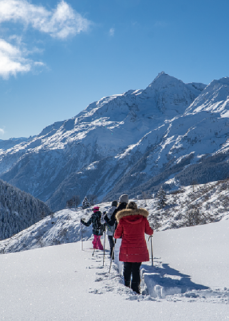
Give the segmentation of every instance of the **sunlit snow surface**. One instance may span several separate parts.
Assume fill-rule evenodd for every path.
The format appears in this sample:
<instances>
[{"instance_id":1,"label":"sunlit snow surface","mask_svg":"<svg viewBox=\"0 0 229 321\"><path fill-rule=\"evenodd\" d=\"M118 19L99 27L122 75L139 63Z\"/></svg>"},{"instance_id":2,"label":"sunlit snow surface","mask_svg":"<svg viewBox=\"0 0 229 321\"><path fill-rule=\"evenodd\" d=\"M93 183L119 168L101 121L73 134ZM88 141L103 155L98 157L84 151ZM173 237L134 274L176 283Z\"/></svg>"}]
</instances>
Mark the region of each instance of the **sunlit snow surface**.
<instances>
[{"instance_id":1,"label":"sunlit snow surface","mask_svg":"<svg viewBox=\"0 0 229 321\"><path fill-rule=\"evenodd\" d=\"M103 252L98 250L93 257L91 239L83 243L83 251L81 242L53 246L16 253L0 255L0 275L1 279L0 310L1 320L31 321L36 320L149 320L186 320L190 321L197 320L215 321L228 320L229 314L229 280L228 276L229 262L228 248L229 240L229 220L225 219L217 223L155 233L153 238L154 260L154 268L150 262L142 264L142 294L138 296L123 285L123 279L118 273L116 265L112 264L111 273L109 273L109 265L108 250L106 250L105 263L103 267ZM108 249L108 244L106 239L106 249Z\"/></svg>"}]
</instances>

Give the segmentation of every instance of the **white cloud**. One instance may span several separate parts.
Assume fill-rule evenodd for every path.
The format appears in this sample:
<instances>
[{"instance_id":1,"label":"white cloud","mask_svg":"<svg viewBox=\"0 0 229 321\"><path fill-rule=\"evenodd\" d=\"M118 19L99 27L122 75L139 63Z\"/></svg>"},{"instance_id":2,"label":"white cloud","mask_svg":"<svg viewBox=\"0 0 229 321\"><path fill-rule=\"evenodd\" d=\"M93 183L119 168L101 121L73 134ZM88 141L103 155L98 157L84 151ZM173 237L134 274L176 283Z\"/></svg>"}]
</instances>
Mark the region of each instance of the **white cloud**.
<instances>
[{"instance_id":1,"label":"white cloud","mask_svg":"<svg viewBox=\"0 0 229 321\"><path fill-rule=\"evenodd\" d=\"M46 65L42 62L34 62L34 65L37 66L41 66L42 67Z\"/></svg>"},{"instance_id":2,"label":"white cloud","mask_svg":"<svg viewBox=\"0 0 229 321\"><path fill-rule=\"evenodd\" d=\"M0 76L1 76L6 79L7 78L11 75L15 75L19 72L26 72L30 71L32 66L28 59L27 59L23 57L23 53L18 47L14 46L2 39L0 39Z\"/></svg>"},{"instance_id":3,"label":"white cloud","mask_svg":"<svg viewBox=\"0 0 229 321\"><path fill-rule=\"evenodd\" d=\"M54 10L47 10L45 7L32 4L26 0L0 0L0 24L5 22L20 23L27 27L31 27L54 38L64 39L70 36L87 31L91 23L91 22L84 18L63 0L60 2ZM39 52L39 49L25 50L25 44L23 44L21 35L14 35L8 36L8 40L0 38L0 76L6 79L11 75L17 76L15 75L18 73L30 72L33 67L44 67L44 62L36 62L28 59L28 55L31 55L36 52Z\"/></svg>"},{"instance_id":4,"label":"white cloud","mask_svg":"<svg viewBox=\"0 0 229 321\"><path fill-rule=\"evenodd\" d=\"M116 29L112 28L109 30L109 35L112 36L114 36L115 30Z\"/></svg>"},{"instance_id":5,"label":"white cloud","mask_svg":"<svg viewBox=\"0 0 229 321\"><path fill-rule=\"evenodd\" d=\"M31 25L33 28L42 32L50 34L52 37L61 38L65 38L71 35L74 35L81 32L87 31L91 23L87 19L83 18L80 14L73 10L66 2L62 0L57 6L55 10L49 11L45 8L41 6L34 5L25 0L0 0L0 23L8 21L16 22L20 22L26 25Z\"/></svg>"},{"instance_id":6,"label":"white cloud","mask_svg":"<svg viewBox=\"0 0 229 321\"><path fill-rule=\"evenodd\" d=\"M0 135L4 135L5 133L4 129L1 129L0 127Z\"/></svg>"}]
</instances>

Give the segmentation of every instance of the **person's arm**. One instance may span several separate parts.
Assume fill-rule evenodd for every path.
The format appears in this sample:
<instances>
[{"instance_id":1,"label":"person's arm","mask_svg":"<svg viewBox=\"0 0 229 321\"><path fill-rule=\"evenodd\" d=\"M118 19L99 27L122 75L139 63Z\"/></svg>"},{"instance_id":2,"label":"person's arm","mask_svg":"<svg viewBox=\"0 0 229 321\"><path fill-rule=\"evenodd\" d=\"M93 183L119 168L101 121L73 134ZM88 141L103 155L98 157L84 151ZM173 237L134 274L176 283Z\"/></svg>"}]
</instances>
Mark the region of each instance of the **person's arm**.
<instances>
[{"instance_id":1,"label":"person's arm","mask_svg":"<svg viewBox=\"0 0 229 321\"><path fill-rule=\"evenodd\" d=\"M82 218L81 220L81 223L86 226L90 226L92 222L92 217L87 221L89 222L85 222Z\"/></svg>"},{"instance_id":2,"label":"person's arm","mask_svg":"<svg viewBox=\"0 0 229 321\"><path fill-rule=\"evenodd\" d=\"M145 229L145 233L149 235L152 235L153 234L153 230L150 226L148 220L146 219Z\"/></svg>"},{"instance_id":3,"label":"person's arm","mask_svg":"<svg viewBox=\"0 0 229 321\"><path fill-rule=\"evenodd\" d=\"M110 219L109 219L107 215L104 216L104 220L111 226L113 226L115 223L116 222L115 215L117 213L117 209L116 208L112 215Z\"/></svg>"},{"instance_id":4,"label":"person's arm","mask_svg":"<svg viewBox=\"0 0 229 321\"><path fill-rule=\"evenodd\" d=\"M116 229L114 234L114 238L117 238L115 239L120 238L121 238L123 233L123 226L121 222L120 221Z\"/></svg>"},{"instance_id":5,"label":"person's arm","mask_svg":"<svg viewBox=\"0 0 229 321\"><path fill-rule=\"evenodd\" d=\"M106 214L106 212L103 212L102 217L101 215L101 220L100 220L102 225L105 225L106 222L104 218Z\"/></svg>"}]
</instances>

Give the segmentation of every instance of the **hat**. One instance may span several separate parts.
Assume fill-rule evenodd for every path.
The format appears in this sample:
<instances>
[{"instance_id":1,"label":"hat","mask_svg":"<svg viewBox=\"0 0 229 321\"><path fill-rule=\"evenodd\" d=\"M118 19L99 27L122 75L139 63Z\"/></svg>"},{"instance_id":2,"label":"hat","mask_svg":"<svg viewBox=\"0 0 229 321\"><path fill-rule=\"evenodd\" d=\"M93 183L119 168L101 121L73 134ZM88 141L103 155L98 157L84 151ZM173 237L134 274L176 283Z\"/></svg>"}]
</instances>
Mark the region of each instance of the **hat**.
<instances>
[{"instance_id":1,"label":"hat","mask_svg":"<svg viewBox=\"0 0 229 321\"><path fill-rule=\"evenodd\" d=\"M121 195L119 199L119 203L128 203L128 195L126 194L122 194L124 195Z\"/></svg>"},{"instance_id":2,"label":"hat","mask_svg":"<svg viewBox=\"0 0 229 321\"><path fill-rule=\"evenodd\" d=\"M93 208L93 212L97 212L99 209L99 208L100 207L96 206L94 207Z\"/></svg>"},{"instance_id":3,"label":"hat","mask_svg":"<svg viewBox=\"0 0 229 321\"><path fill-rule=\"evenodd\" d=\"M112 202L111 206L113 206L117 207L118 203L116 200Z\"/></svg>"},{"instance_id":4,"label":"hat","mask_svg":"<svg viewBox=\"0 0 229 321\"><path fill-rule=\"evenodd\" d=\"M134 209L132 210L137 209L137 204L134 202L132 201L128 203L127 208L130 209Z\"/></svg>"}]
</instances>

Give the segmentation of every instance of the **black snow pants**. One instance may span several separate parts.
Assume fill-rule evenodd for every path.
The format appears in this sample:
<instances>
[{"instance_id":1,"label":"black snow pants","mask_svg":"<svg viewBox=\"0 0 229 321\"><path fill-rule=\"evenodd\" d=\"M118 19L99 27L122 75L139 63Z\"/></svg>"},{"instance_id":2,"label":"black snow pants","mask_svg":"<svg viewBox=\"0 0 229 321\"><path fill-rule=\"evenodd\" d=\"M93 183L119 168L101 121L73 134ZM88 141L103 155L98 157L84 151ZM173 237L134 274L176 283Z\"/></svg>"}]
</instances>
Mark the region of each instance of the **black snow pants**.
<instances>
[{"instance_id":1,"label":"black snow pants","mask_svg":"<svg viewBox=\"0 0 229 321\"><path fill-rule=\"evenodd\" d=\"M113 250L114 246L114 240L112 235L108 235L108 238L110 246L110 258L112 255L113 252L113 258L114 256Z\"/></svg>"},{"instance_id":2,"label":"black snow pants","mask_svg":"<svg viewBox=\"0 0 229 321\"><path fill-rule=\"evenodd\" d=\"M124 280L125 286L130 287L131 287L132 290L139 294L140 294L140 270L141 262L124 262L124 271L123 269Z\"/></svg>"}]
</instances>

